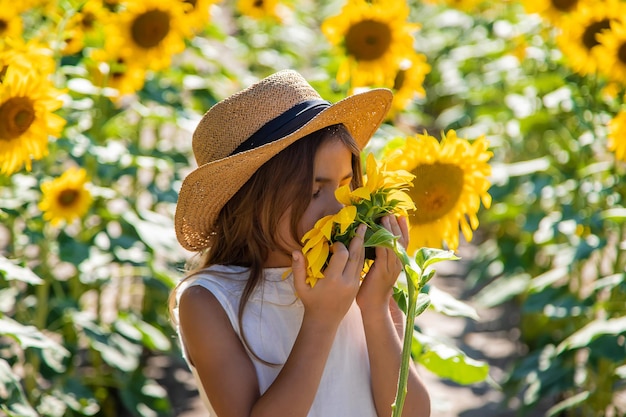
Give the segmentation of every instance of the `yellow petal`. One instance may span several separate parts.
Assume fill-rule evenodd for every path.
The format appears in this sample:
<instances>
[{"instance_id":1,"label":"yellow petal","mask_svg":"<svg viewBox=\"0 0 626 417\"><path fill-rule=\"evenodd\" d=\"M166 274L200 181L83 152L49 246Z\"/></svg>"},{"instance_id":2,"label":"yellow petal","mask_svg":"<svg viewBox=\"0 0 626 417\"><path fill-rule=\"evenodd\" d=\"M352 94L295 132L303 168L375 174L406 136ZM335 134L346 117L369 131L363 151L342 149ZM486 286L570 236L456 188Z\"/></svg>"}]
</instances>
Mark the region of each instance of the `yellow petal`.
<instances>
[{"instance_id":1,"label":"yellow petal","mask_svg":"<svg viewBox=\"0 0 626 417\"><path fill-rule=\"evenodd\" d=\"M355 190L351 193L353 197L356 197L365 200L370 201L371 199L371 193L369 188L367 187L360 187Z\"/></svg>"},{"instance_id":2,"label":"yellow petal","mask_svg":"<svg viewBox=\"0 0 626 417\"><path fill-rule=\"evenodd\" d=\"M357 206L347 206L342 208L334 217L334 221L340 225L340 234L345 233L346 229L352 224L356 216L357 212Z\"/></svg>"},{"instance_id":3,"label":"yellow petal","mask_svg":"<svg viewBox=\"0 0 626 417\"><path fill-rule=\"evenodd\" d=\"M346 206L352 204L350 187L347 183L346 185L339 187L335 192L335 196L338 202Z\"/></svg>"}]
</instances>

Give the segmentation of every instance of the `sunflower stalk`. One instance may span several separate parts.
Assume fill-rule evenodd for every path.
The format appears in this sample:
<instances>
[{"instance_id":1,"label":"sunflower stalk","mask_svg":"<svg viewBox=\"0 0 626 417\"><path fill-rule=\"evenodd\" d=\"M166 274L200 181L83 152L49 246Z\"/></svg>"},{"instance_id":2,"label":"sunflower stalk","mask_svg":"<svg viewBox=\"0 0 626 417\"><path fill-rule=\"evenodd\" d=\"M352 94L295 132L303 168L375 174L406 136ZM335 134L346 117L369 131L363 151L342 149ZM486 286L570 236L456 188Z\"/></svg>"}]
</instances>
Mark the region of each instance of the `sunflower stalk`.
<instances>
[{"instance_id":1,"label":"sunflower stalk","mask_svg":"<svg viewBox=\"0 0 626 417\"><path fill-rule=\"evenodd\" d=\"M413 263L405 251L394 239L394 251L401 260L406 277L407 287L406 292L401 290L408 302L405 312L406 319L401 362L396 395L392 408L392 417L401 416L407 393L407 387L413 340L414 323L417 316L423 313L430 304L430 300L426 293L421 299L419 296L435 273L434 269L429 268L432 264L445 260L455 260L460 259L451 251L447 251L430 248L421 248L415 256Z\"/></svg>"}]
</instances>

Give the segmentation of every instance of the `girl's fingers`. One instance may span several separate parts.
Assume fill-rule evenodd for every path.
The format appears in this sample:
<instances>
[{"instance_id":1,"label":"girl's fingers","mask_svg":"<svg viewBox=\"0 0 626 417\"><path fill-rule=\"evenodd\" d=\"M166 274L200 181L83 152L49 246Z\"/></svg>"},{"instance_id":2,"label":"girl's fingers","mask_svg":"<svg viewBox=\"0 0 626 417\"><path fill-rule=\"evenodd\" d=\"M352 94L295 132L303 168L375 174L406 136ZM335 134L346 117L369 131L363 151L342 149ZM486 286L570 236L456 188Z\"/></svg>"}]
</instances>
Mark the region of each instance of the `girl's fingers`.
<instances>
[{"instance_id":1,"label":"girl's fingers","mask_svg":"<svg viewBox=\"0 0 626 417\"><path fill-rule=\"evenodd\" d=\"M292 252L292 271L294 279L294 285L298 293L301 293L306 290L308 286L306 283L306 265L304 256L300 250Z\"/></svg>"},{"instance_id":2,"label":"girl's fingers","mask_svg":"<svg viewBox=\"0 0 626 417\"><path fill-rule=\"evenodd\" d=\"M398 225L400 229L400 243L406 248L408 247L409 239L409 230L408 221L406 217L402 216L397 218Z\"/></svg>"},{"instance_id":3,"label":"girl's fingers","mask_svg":"<svg viewBox=\"0 0 626 417\"><path fill-rule=\"evenodd\" d=\"M324 275L327 277L341 276L343 273L349 260L350 254L348 250L345 245L340 242L334 242L331 248L331 252L332 254L328 265L324 271Z\"/></svg>"},{"instance_id":4,"label":"girl's fingers","mask_svg":"<svg viewBox=\"0 0 626 417\"><path fill-rule=\"evenodd\" d=\"M357 227L356 234L351 241L349 247L349 257L346 263L344 271L346 272L346 276L351 278L358 274L359 277L364 264L365 251L364 250L364 237L367 225L361 224Z\"/></svg>"}]
</instances>

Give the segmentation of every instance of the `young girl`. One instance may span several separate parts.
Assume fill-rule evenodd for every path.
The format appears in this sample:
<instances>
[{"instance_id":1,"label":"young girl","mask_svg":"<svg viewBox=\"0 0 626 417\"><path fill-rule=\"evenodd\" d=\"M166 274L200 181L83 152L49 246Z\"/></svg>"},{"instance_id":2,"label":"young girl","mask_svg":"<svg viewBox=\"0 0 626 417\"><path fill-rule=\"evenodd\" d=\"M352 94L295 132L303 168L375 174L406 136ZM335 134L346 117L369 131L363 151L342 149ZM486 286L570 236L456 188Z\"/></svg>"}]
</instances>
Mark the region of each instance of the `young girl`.
<instances>
[{"instance_id":1,"label":"young girl","mask_svg":"<svg viewBox=\"0 0 626 417\"><path fill-rule=\"evenodd\" d=\"M357 94L330 105L295 71L281 71L216 104L204 116L193 135L193 149L199 167L187 176L180 191L175 220L177 238L186 249L205 253L200 265L180 283L172 294L172 310L186 359L198 383L199 392L212 417L241 417L246 416L389 417L396 392L401 357L403 316L390 294L402 267L392 250L376 248L376 259L364 278L364 224L348 247L336 242L324 276L312 289L307 283L301 238L321 217L338 212L341 206L334 197L335 189L346 184L361 186L360 152L383 121L393 96L388 90L377 89ZM431 413L428 395L415 370L411 370L403 416L427 417ZM385 227L407 243L407 221L389 215L382 220Z\"/></svg>"}]
</instances>

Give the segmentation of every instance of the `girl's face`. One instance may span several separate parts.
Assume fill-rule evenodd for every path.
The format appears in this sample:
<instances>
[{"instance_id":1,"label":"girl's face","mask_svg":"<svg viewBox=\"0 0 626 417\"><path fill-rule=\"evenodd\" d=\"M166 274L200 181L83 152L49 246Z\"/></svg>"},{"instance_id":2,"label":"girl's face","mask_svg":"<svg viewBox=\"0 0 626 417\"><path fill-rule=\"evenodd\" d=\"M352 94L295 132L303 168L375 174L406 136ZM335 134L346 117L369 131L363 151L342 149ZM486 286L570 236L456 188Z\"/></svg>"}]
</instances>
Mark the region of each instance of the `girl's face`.
<instances>
[{"instance_id":1,"label":"girl's face","mask_svg":"<svg viewBox=\"0 0 626 417\"><path fill-rule=\"evenodd\" d=\"M343 206L335 199L335 190L339 187L351 183L353 176L351 151L339 139L328 139L317 150L314 160L313 185L312 190L306 190L311 193L311 200L298 225L298 237L300 238L313 227L316 222L322 217L337 213ZM278 241L291 250L297 250L302 247L298 242L294 242L291 236L289 222L292 213L288 210L281 218L278 225ZM266 267L280 267L291 266L291 258L282 252L276 251L270 253L266 262Z\"/></svg>"}]
</instances>

